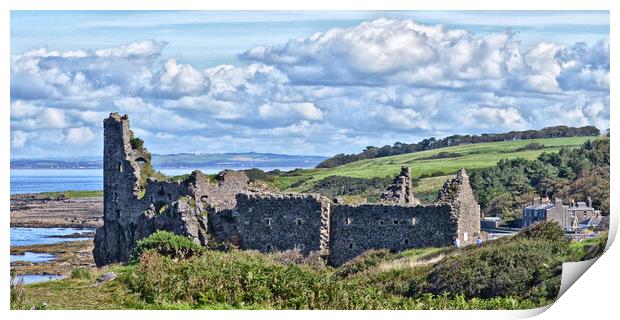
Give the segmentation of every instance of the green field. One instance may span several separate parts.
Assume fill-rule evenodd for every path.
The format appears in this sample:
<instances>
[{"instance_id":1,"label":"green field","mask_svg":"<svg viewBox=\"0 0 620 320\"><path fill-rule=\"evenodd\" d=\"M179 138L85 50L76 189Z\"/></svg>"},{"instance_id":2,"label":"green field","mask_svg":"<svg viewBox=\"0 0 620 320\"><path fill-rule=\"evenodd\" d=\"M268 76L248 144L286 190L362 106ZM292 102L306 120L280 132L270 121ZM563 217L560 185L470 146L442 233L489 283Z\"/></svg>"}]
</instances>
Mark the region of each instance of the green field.
<instances>
[{"instance_id":1,"label":"green field","mask_svg":"<svg viewBox=\"0 0 620 320\"><path fill-rule=\"evenodd\" d=\"M103 191L101 190L85 190L87 191L81 190L80 191L74 190L67 190L69 191L57 192L42 192L41 194L54 198L58 197L62 194L67 198L75 198L96 197L103 197Z\"/></svg>"},{"instance_id":2,"label":"green field","mask_svg":"<svg viewBox=\"0 0 620 320\"><path fill-rule=\"evenodd\" d=\"M335 175L362 178L396 176L403 165L408 165L411 169L413 177L419 177L424 174L433 174L438 176L421 180L415 192L427 192L439 189L448 176L453 174L461 168L465 168L469 170L494 166L499 160L504 159L524 158L531 160L536 158L543 152L557 152L562 147L578 147L588 140L592 140L597 137L570 137L566 138L554 138L485 143L456 146L393 156L363 160L332 168L322 168L299 170L293 176L281 176L275 181L280 190L301 192L307 190L316 182L326 177ZM425 159L440 152L460 153L462 157L438 159ZM534 142L543 144L545 149L521 151L517 149Z\"/></svg>"}]
</instances>

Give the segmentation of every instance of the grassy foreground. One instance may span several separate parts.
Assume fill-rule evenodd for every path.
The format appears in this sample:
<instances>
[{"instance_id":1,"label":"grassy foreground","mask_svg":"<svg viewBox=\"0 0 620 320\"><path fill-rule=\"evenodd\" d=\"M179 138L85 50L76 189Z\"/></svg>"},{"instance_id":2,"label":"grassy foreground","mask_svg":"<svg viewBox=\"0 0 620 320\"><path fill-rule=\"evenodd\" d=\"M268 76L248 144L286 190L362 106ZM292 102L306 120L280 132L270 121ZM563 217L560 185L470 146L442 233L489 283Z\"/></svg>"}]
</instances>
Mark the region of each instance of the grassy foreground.
<instances>
[{"instance_id":1,"label":"grassy foreground","mask_svg":"<svg viewBox=\"0 0 620 320\"><path fill-rule=\"evenodd\" d=\"M578 147L588 140L592 140L597 137L570 137L562 138L537 139L473 144L436 149L400 155L363 160L358 161L333 168L321 168L298 170L291 174L277 177L276 184L281 190L292 191L306 191L316 182L329 176L344 176L360 178L367 178L391 176L397 175L403 165L410 166L413 177L420 177L424 175L444 176L455 173L458 169L463 168L470 170L495 166L499 160L504 159L524 158L531 160L536 159L542 152L557 152L563 147ZM420 183L421 189L417 192L425 192L429 188L441 185L446 178L430 178L429 180L423 179ZM461 154L461 156L449 158L429 159L440 152ZM523 150L525 146L534 143L544 144L544 149L534 150ZM429 187L427 182L432 182Z\"/></svg>"},{"instance_id":2,"label":"grassy foreground","mask_svg":"<svg viewBox=\"0 0 620 320\"><path fill-rule=\"evenodd\" d=\"M587 241L569 243L558 226L545 223L524 231L515 236L487 242L480 246L471 246L458 250L450 247L414 249L398 253L391 253L386 250L372 250L337 268L324 265L318 256L303 256L294 250L263 255L257 252L233 250L228 252L205 250L179 259L178 254L187 251L172 242L146 244L141 255L128 265L114 265L99 269L80 268L73 270L70 278L25 286L16 286L11 289L11 309L43 308L48 309L526 309L544 306L554 301L559 289L562 262L583 260L601 254L607 239L606 235ZM99 284L96 279L108 270L118 274L117 279Z\"/></svg>"}]
</instances>

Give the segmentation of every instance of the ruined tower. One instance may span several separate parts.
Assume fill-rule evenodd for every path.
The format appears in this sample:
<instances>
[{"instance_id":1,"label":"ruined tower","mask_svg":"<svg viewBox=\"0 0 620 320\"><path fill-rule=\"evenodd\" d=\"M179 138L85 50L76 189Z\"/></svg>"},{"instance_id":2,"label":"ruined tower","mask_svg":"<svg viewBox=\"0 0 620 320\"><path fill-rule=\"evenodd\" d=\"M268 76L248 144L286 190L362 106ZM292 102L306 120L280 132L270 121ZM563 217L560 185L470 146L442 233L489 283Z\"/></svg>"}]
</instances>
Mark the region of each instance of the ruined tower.
<instances>
[{"instance_id":1,"label":"ruined tower","mask_svg":"<svg viewBox=\"0 0 620 320\"><path fill-rule=\"evenodd\" d=\"M207 212L228 209L236 206L235 195L247 188L248 180L246 175L233 172L224 172L216 178L217 182L213 183L201 172L195 171L188 177L182 180L169 179L155 172L150 164L151 156L140 140L136 139L130 129L128 117L113 113L104 121L104 225L96 230L94 254L95 263L100 266L110 263L128 261L137 241L158 230L167 230L179 235L187 236L197 243L205 245L209 239Z\"/></svg>"},{"instance_id":2,"label":"ruined tower","mask_svg":"<svg viewBox=\"0 0 620 320\"><path fill-rule=\"evenodd\" d=\"M405 205L419 205L420 201L414 197L412 184L411 177L411 169L407 166L403 166L399 175L395 178L393 182L380 196L381 202L383 203L387 203Z\"/></svg>"},{"instance_id":3,"label":"ruined tower","mask_svg":"<svg viewBox=\"0 0 620 320\"><path fill-rule=\"evenodd\" d=\"M465 169L461 168L457 173L455 178L450 180L446 181L442 189L438 193L437 203L447 203L452 207L453 217L457 224L457 235L461 242L466 244L475 241L475 237L480 234L480 207L475 197L469 181L469 177Z\"/></svg>"}]
</instances>

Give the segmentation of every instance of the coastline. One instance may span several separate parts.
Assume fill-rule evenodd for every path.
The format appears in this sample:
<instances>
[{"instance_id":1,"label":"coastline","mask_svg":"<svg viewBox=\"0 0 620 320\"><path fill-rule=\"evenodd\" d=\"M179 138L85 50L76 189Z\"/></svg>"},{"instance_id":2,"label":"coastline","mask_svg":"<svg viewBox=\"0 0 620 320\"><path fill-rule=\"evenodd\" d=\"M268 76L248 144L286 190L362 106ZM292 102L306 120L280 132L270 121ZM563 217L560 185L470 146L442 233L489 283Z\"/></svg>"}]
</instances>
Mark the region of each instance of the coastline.
<instances>
[{"instance_id":1,"label":"coastline","mask_svg":"<svg viewBox=\"0 0 620 320\"><path fill-rule=\"evenodd\" d=\"M84 197L65 197L63 192L56 196L44 193L31 193L29 194L19 194L11 195L10 202L10 227L47 228L96 228L103 225L103 198L90 196Z\"/></svg>"}]
</instances>

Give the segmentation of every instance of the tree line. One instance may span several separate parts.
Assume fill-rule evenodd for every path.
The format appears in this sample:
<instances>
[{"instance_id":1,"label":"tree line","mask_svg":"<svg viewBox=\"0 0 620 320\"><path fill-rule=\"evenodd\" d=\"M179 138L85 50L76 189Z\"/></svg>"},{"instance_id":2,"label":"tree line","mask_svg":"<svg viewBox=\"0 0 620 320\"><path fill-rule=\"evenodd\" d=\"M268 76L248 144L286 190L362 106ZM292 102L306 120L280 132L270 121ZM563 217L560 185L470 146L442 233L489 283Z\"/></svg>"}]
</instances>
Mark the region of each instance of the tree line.
<instances>
[{"instance_id":1,"label":"tree line","mask_svg":"<svg viewBox=\"0 0 620 320\"><path fill-rule=\"evenodd\" d=\"M558 197L563 199L565 205L572 199L576 201L584 201L590 195L594 208L601 210L603 215L609 215L610 181L610 159L609 138L602 137L592 141L588 141L577 149L563 148L557 153L542 153L536 160L527 160L522 158L500 160L495 167L476 170L470 173L470 184L485 216L503 216L505 221L521 219L523 206L539 196Z\"/></svg>"},{"instance_id":2,"label":"tree line","mask_svg":"<svg viewBox=\"0 0 620 320\"><path fill-rule=\"evenodd\" d=\"M386 145L382 147L368 146L360 153L356 154L338 154L320 163L316 168L331 168L360 160L391 156L453 146L477 143L492 142L533 139L566 137L585 136L596 136L600 135L600 130L593 126L585 126L580 128L564 126L555 126L537 130L513 131L507 133L472 135L454 135L440 139L430 138L425 139L417 143L408 143L397 142L392 146Z\"/></svg>"}]
</instances>

